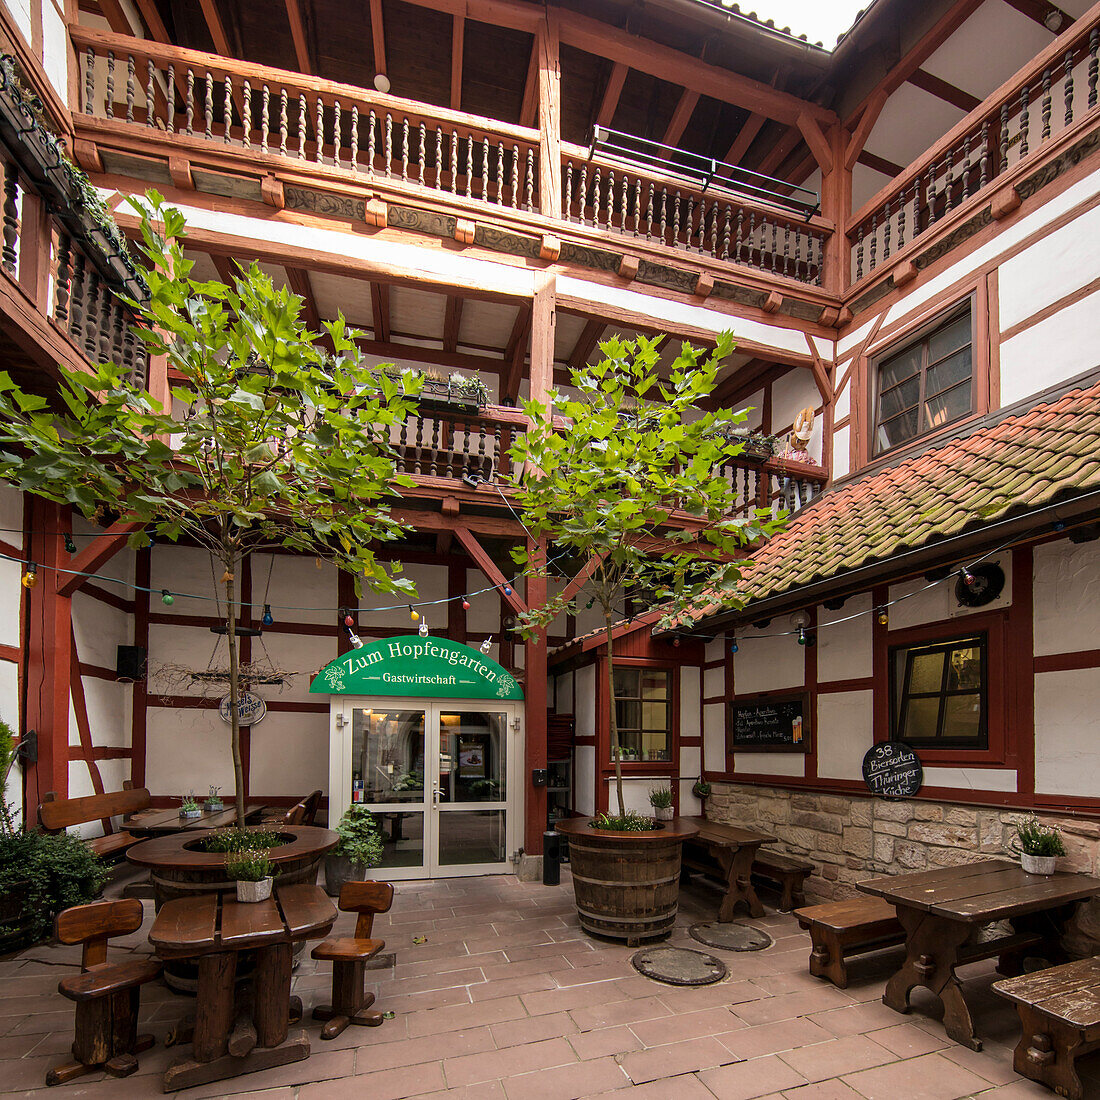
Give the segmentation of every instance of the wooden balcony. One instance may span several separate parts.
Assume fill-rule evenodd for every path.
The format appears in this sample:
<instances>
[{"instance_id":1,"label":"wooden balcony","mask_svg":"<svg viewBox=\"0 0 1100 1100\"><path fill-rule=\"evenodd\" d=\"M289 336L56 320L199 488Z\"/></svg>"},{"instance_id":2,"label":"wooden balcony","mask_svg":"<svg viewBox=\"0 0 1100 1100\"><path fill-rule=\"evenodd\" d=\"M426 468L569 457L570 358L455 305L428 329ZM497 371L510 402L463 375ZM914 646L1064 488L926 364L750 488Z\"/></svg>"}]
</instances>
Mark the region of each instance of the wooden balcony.
<instances>
[{"instance_id":1,"label":"wooden balcony","mask_svg":"<svg viewBox=\"0 0 1100 1100\"><path fill-rule=\"evenodd\" d=\"M722 188L701 187L671 171L622 164L596 151L553 140L541 131L416 102L302 74L73 25L69 33L81 66L80 101L74 120L77 155L88 170L133 175L155 184L201 189L288 206L313 201L302 193L323 188L332 196L307 210L347 214L357 200L368 223L433 232L444 218L447 232L471 244L475 224L520 236L521 254L548 259L592 258L594 247L622 255L626 251L653 269L651 281L689 291L724 280L750 287L750 301L761 305L773 291L812 302L802 313L814 320L832 301L821 289L831 222L817 214L804 214L739 193L728 180ZM237 177L236 185L209 183L211 173ZM545 158L560 149L559 164L550 167ZM726 297L744 297L719 287ZM685 279L685 264L696 276Z\"/></svg>"},{"instance_id":2,"label":"wooden balcony","mask_svg":"<svg viewBox=\"0 0 1100 1100\"><path fill-rule=\"evenodd\" d=\"M972 111L949 132L848 219L846 230L852 249L850 305L857 312L881 293L883 275L926 250L930 241L956 234L976 218L981 224L1004 217L1046 180L1035 172L1055 157L1078 159L1095 151L1094 134L1100 115L1097 110L1100 43L1100 6L1096 6Z\"/></svg>"}]
</instances>

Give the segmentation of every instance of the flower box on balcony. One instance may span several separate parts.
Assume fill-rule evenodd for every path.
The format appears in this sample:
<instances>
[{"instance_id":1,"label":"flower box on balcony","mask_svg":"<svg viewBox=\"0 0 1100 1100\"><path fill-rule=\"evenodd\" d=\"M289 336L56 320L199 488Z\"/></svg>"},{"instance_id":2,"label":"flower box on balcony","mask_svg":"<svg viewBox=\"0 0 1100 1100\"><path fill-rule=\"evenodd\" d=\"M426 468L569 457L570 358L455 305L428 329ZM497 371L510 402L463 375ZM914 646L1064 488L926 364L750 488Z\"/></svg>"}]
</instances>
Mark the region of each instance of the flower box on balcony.
<instances>
[{"instance_id":1,"label":"flower box on balcony","mask_svg":"<svg viewBox=\"0 0 1100 1100\"><path fill-rule=\"evenodd\" d=\"M423 384L417 399L420 410L437 411L455 411L470 415L477 415L488 403L488 391L480 378L454 373L445 378L418 372L410 372L422 376ZM391 377L399 377L404 371L388 371Z\"/></svg>"}]
</instances>

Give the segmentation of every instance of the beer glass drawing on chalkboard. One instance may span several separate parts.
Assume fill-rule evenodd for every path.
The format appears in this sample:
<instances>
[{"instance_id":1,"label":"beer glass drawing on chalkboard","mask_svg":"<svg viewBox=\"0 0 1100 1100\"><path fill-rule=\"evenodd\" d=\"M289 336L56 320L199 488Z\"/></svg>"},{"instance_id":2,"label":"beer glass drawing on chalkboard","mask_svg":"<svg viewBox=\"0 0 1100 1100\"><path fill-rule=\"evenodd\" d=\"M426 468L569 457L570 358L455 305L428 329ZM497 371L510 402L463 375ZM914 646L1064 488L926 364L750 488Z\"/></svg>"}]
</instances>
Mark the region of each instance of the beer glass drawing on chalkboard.
<instances>
[{"instance_id":1,"label":"beer glass drawing on chalkboard","mask_svg":"<svg viewBox=\"0 0 1100 1100\"><path fill-rule=\"evenodd\" d=\"M768 695L734 701L728 704L727 752L783 752L806 753L810 751L811 732L810 701L806 692L783 695Z\"/></svg>"}]
</instances>

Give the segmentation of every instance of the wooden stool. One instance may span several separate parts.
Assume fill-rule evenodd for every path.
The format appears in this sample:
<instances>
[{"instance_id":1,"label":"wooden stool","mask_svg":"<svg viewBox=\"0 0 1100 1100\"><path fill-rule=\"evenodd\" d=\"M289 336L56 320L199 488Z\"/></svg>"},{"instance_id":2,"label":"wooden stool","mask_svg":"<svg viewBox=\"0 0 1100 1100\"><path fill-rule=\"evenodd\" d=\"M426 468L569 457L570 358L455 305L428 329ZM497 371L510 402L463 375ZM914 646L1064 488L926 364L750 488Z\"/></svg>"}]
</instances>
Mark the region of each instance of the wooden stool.
<instances>
[{"instance_id":1,"label":"wooden stool","mask_svg":"<svg viewBox=\"0 0 1100 1100\"><path fill-rule=\"evenodd\" d=\"M354 881L345 883L341 889L338 906L341 911L358 913L358 918L353 938L328 938L312 950L312 958L333 961L332 1004L315 1007L312 1014L314 1019L327 1021L321 1033L321 1039L333 1039L342 1033L348 1025L379 1026L383 1021L382 1013L369 1010L375 999L373 993L367 993L364 987L365 963L385 948L385 941L370 939L374 914L388 911L392 903L394 888L390 883Z\"/></svg>"},{"instance_id":2,"label":"wooden stool","mask_svg":"<svg viewBox=\"0 0 1100 1100\"><path fill-rule=\"evenodd\" d=\"M152 959L133 959L118 963L106 963L106 950L109 937L130 934L140 929L143 918L142 903L136 899L99 901L65 910L55 920L55 937L64 944L83 944L82 973L61 979L58 992L75 1002L75 1038L72 1049L76 1062L63 1063L47 1072L46 1084L52 1087L101 1068L119 1078L134 1073L138 1067L136 1054L154 1045L153 1036L136 1034L141 986L161 975L162 963Z\"/></svg>"}]
</instances>

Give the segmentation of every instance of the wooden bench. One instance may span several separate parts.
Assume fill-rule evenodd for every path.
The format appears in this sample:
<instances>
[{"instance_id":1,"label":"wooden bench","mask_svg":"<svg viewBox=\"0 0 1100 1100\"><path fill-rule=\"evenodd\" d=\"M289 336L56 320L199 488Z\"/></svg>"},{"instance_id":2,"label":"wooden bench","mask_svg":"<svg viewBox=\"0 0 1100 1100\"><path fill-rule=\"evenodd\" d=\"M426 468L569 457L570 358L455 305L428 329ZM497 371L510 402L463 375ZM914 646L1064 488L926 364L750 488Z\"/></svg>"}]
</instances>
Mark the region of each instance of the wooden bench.
<instances>
[{"instance_id":1,"label":"wooden bench","mask_svg":"<svg viewBox=\"0 0 1100 1100\"><path fill-rule=\"evenodd\" d=\"M794 913L801 927L810 931L812 949L809 959L809 970L812 975L829 979L839 988L846 988L848 981L845 959L850 956L905 942L905 934L893 906L879 898L856 898L797 909Z\"/></svg>"},{"instance_id":2,"label":"wooden bench","mask_svg":"<svg viewBox=\"0 0 1100 1100\"><path fill-rule=\"evenodd\" d=\"M125 830L115 831L111 819L117 816L130 815L149 808L152 802L148 788L138 788L68 799L57 799L53 792L48 793L38 807L38 820L43 829L50 833L59 833L72 826L102 821L104 836L85 838L85 844L98 855L105 857L120 855L140 840Z\"/></svg>"},{"instance_id":3,"label":"wooden bench","mask_svg":"<svg viewBox=\"0 0 1100 1100\"><path fill-rule=\"evenodd\" d=\"M1083 1100L1085 1092L1075 1067L1076 1058L1100 1048L1100 958L1094 957L995 982L992 989L1016 1004L1023 1033L1014 1053L1014 1070L1023 1076L1043 1084L1070 1100Z\"/></svg>"},{"instance_id":4,"label":"wooden bench","mask_svg":"<svg viewBox=\"0 0 1100 1100\"><path fill-rule=\"evenodd\" d=\"M752 875L776 883L781 887L781 897L777 908L782 912L789 912L797 906L805 906L804 880L815 870L812 862L784 853L761 848L757 853L752 865Z\"/></svg>"}]
</instances>

